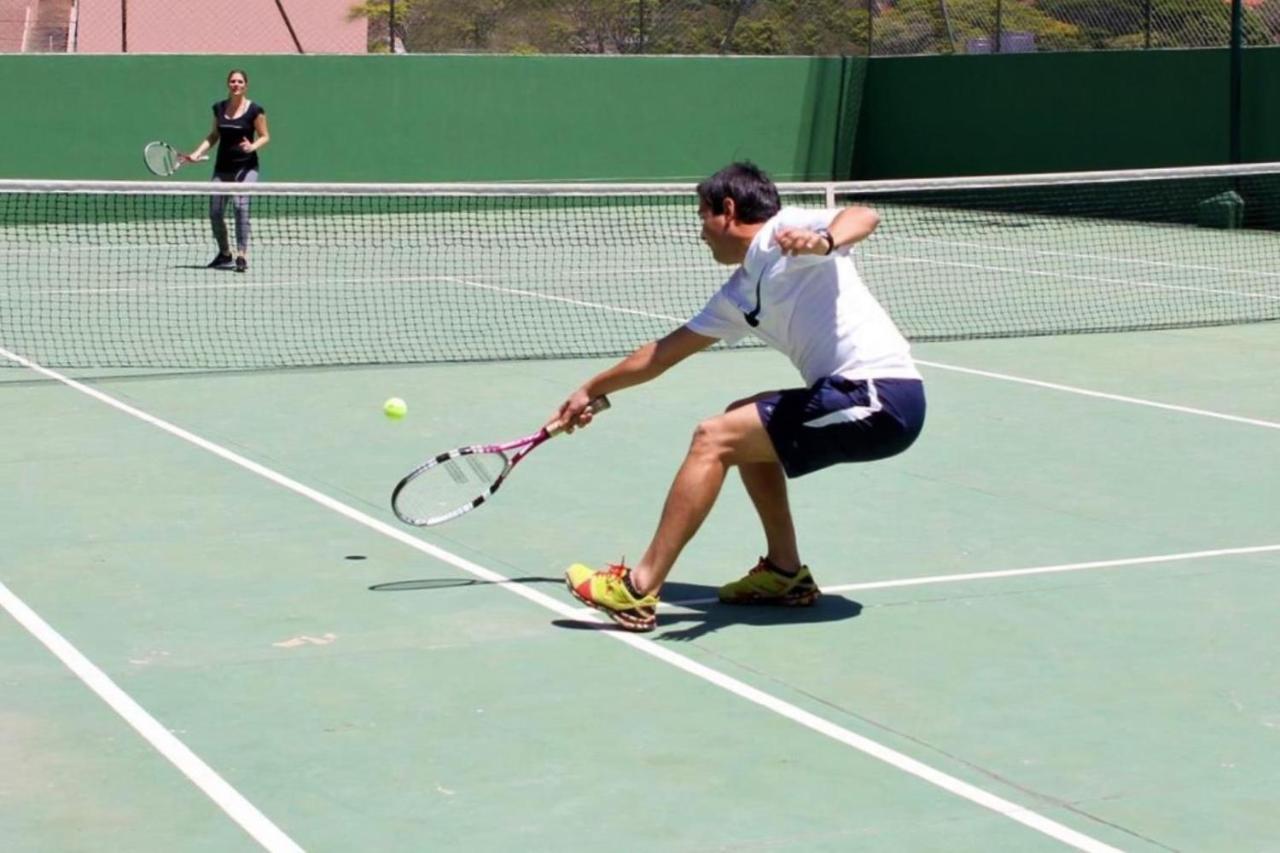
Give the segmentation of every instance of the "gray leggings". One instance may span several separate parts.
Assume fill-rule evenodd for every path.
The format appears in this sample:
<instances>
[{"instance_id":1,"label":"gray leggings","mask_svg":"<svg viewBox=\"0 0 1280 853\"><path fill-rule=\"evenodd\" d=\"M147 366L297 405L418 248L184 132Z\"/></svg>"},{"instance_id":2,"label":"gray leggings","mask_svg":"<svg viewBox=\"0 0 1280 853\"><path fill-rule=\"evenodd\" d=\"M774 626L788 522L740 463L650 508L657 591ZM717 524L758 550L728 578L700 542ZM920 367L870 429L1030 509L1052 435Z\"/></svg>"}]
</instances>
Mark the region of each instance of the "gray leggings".
<instances>
[{"instance_id":1,"label":"gray leggings","mask_svg":"<svg viewBox=\"0 0 1280 853\"><path fill-rule=\"evenodd\" d=\"M214 236L221 254L230 254L227 229L224 217L225 208L228 196L223 194L216 194L210 197L209 213ZM248 196L239 195L233 197L237 249L241 254L247 251L250 238L250 225L249 212L250 200ZM253 183L257 182L259 172L253 168L234 172L215 173L212 180L226 182Z\"/></svg>"}]
</instances>

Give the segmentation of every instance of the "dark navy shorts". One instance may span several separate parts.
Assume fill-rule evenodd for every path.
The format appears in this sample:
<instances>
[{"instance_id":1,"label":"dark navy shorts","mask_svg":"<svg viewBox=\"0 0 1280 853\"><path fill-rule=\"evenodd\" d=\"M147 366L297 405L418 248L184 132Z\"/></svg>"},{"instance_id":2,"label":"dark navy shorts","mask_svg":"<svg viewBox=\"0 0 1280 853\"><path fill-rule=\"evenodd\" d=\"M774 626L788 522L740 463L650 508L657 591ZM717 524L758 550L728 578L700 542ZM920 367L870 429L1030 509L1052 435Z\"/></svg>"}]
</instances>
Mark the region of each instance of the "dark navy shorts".
<instances>
[{"instance_id":1,"label":"dark navy shorts","mask_svg":"<svg viewBox=\"0 0 1280 853\"><path fill-rule=\"evenodd\" d=\"M871 461L890 457L908 448L918 436L923 426L926 407L922 381L914 379L876 379L856 380L838 376L830 376L819 380L810 388L781 390L757 399L756 406L787 476L794 478L838 463Z\"/></svg>"}]
</instances>

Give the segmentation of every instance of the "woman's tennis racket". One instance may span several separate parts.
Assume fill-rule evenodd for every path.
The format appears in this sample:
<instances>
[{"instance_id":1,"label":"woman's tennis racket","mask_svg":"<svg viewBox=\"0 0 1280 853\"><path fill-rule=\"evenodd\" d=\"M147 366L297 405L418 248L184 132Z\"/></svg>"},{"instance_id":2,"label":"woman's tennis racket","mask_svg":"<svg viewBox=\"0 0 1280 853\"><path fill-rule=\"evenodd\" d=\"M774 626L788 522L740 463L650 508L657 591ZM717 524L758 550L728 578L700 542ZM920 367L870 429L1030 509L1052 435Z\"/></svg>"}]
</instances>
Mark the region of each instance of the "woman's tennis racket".
<instances>
[{"instance_id":1,"label":"woman's tennis racket","mask_svg":"<svg viewBox=\"0 0 1280 853\"><path fill-rule=\"evenodd\" d=\"M412 471L399 482L392 493L392 508L399 519L413 526L434 526L454 519L479 506L495 493L515 466L535 448L567 429L565 424L555 424L525 437L502 444L464 446L441 454ZM601 395L590 402L588 409L594 414L608 409L611 403Z\"/></svg>"},{"instance_id":2,"label":"woman's tennis racket","mask_svg":"<svg viewBox=\"0 0 1280 853\"><path fill-rule=\"evenodd\" d=\"M191 161L188 157L167 143L159 141L154 141L147 144L144 149L144 161L148 169L154 174L160 176L171 176L184 165Z\"/></svg>"}]
</instances>

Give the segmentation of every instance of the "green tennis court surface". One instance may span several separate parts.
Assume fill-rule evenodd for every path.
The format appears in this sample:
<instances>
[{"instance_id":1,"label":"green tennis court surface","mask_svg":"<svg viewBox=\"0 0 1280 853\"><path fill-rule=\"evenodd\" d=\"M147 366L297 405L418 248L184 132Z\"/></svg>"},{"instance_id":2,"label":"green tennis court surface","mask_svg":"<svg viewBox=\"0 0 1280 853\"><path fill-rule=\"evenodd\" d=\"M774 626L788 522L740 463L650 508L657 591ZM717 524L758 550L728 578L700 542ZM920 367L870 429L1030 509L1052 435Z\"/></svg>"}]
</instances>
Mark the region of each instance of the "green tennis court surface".
<instances>
[{"instance_id":1,"label":"green tennis court surface","mask_svg":"<svg viewBox=\"0 0 1280 853\"><path fill-rule=\"evenodd\" d=\"M0 851L656 850L950 851L1267 850L1280 845L1280 686L1274 611L1280 583L1275 459L1280 442L1280 260L1274 173L1080 185L878 189L883 226L856 254L869 283L916 344L931 407L924 436L909 452L886 462L826 470L792 484L803 556L826 593L813 609L721 608L714 589L752 565L763 546L749 501L734 477L664 590L657 632L641 637L617 633L563 589L564 567L639 556L696 423L738 398L798 381L783 357L750 346L698 356L653 384L621 393L596 425L538 450L485 508L431 531L395 523L389 490L412 465L457 444L504 440L533 431L586 375L692 314L725 275L707 259L688 198L550 195L288 196L257 187L249 274L206 271L206 197L116 190L83 195L0 190L0 512L6 520L0 587ZM408 400L409 417L393 423L380 410L391 395ZM795 199L810 205L846 200L829 186Z\"/></svg>"},{"instance_id":2,"label":"green tennis court surface","mask_svg":"<svg viewBox=\"0 0 1280 853\"><path fill-rule=\"evenodd\" d=\"M429 533L393 527L386 494L403 470L439 448L527 432L600 360L106 378L86 386L263 467L256 473L74 388L23 370L5 371L1 462L8 535L0 566L8 609L26 605L204 764L191 780L105 703L34 637L46 629L0 620L0 682L4 683L0 847L17 850L459 849L834 850L1269 849L1280 835L1271 797L1280 760L1274 605L1280 585L1274 461L1280 429L1275 327L1269 325L921 346L932 409L922 442L894 461L822 472L793 484L804 555L829 593L813 610L778 612L699 603L754 561L759 548L748 501L734 481L675 571L664 611L652 639L621 642L575 604L558 580L569 561L603 562L640 553L695 420L752 390L794 382L783 359L761 350L702 355L652 385L620 394L594 427L538 451L487 508ZM888 762L804 723L816 721L893 751ZM215 773L249 807L221 809L203 787ZM379 403L394 393L409 399L410 417L387 422ZM989 807L948 789L950 779L1010 806ZM949 576L1053 568L1050 572L958 579ZM329 506L289 489L290 482L315 490Z\"/></svg>"}]
</instances>

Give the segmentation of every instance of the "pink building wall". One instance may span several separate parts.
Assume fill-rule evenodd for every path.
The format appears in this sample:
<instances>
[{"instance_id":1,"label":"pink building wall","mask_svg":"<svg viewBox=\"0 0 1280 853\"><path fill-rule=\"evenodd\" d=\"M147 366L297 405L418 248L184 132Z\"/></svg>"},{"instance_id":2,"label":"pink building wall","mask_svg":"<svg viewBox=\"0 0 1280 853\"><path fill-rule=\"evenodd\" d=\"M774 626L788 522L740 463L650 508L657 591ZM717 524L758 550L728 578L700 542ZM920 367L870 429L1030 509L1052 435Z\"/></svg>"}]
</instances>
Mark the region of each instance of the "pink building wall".
<instances>
[{"instance_id":1,"label":"pink building wall","mask_svg":"<svg viewBox=\"0 0 1280 853\"><path fill-rule=\"evenodd\" d=\"M275 0L80 0L75 51L82 53L122 53L122 10L127 10L127 53L262 54L298 52ZM367 24L364 19L348 20L348 11L355 0L281 0L305 53L367 53Z\"/></svg>"}]
</instances>

